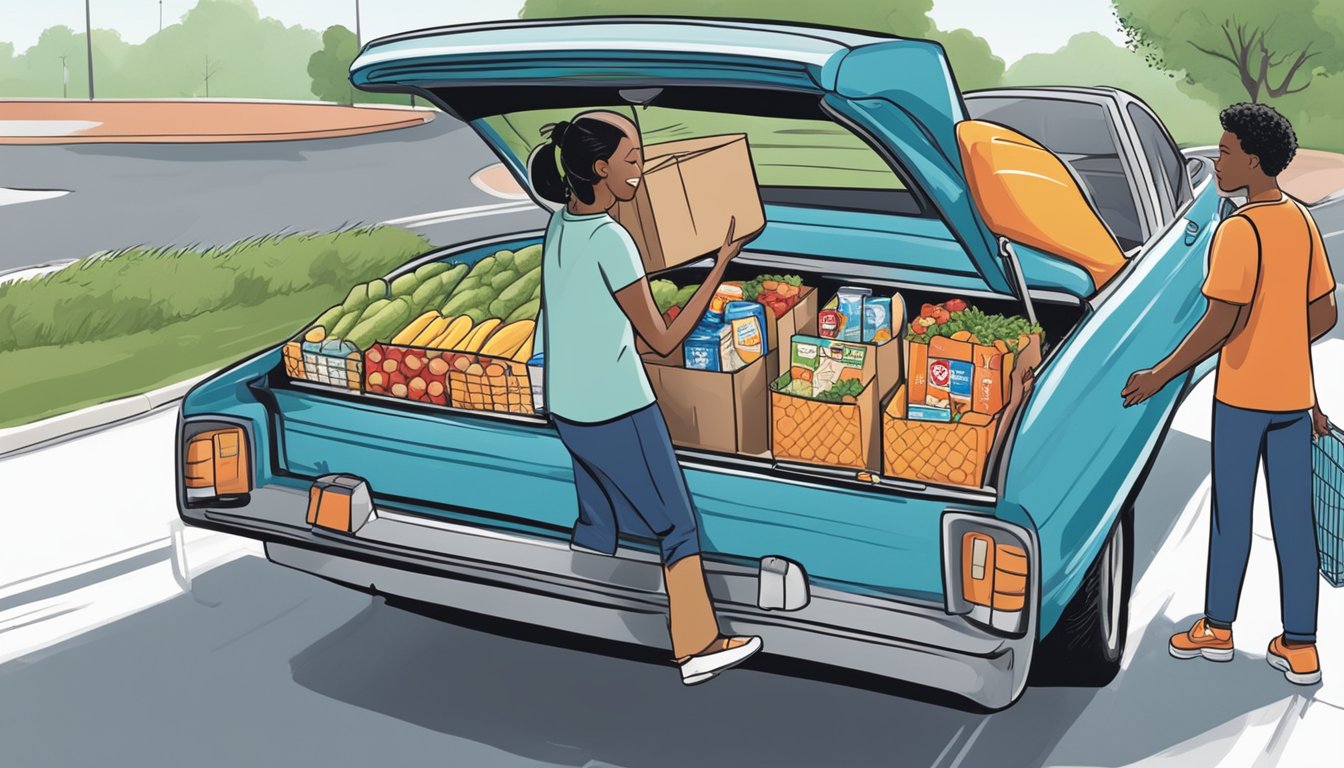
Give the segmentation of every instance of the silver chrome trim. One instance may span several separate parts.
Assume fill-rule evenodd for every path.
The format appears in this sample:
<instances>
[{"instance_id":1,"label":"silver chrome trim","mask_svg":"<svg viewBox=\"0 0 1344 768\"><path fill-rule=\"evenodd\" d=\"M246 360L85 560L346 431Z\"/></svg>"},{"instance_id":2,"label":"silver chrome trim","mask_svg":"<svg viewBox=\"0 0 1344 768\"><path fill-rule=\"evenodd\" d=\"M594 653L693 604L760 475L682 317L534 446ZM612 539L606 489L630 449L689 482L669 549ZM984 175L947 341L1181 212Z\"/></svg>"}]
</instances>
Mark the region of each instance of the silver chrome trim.
<instances>
[{"instance_id":1,"label":"silver chrome trim","mask_svg":"<svg viewBox=\"0 0 1344 768\"><path fill-rule=\"evenodd\" d=\"M572 551L566 541L482 528L382 508L358 535L319 535L305 524L306 493L272 487L256 490L249 505L234 509L182 511L186 521L264 540L271 561L351 586L586 635L662 648L667 648L666 604L658 555L621 548L613 558ZM941 605L897 600L809 584L807 604L786 612L758 608L760 567L706 560L706 577L725 631L763 635L767 653L829 664L946 690L993 709L1010 705L1023 691L1034 637L1009 638L947 613Z\"/></svg>"}]
</instances>

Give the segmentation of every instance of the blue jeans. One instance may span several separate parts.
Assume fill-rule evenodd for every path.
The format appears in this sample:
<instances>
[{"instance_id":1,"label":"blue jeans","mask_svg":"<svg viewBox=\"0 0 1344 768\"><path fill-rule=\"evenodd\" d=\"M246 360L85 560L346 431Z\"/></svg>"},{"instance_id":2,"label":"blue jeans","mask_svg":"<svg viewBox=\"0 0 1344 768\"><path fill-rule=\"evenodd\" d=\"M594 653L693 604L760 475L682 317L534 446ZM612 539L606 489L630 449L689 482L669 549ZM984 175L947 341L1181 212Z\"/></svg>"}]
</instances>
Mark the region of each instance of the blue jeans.
<instances>
[{"instance_id":1,"label":"blue jeans","mask_svg":"<svg viewBox=\"0 0 1344 768\"><path fill-rule=\"evenodd\" d=\"M1212 436L1212 511L1205 612L1210 625L1229 629L1236 615L1252 539L1252 511L1259 460L1264 457L1272 529L1278 560L1283 634L1288 641L1314 642L1316 633L1319 565L1311 498L1311 461L1312 427L1310 411L1268 412L1238 408L1215 401Z\"/></svg>"},{"instance_id":2,"label":"blue jeans","mask_svg":"<svg viewBox=\"0 0 1344 768\"><path fill-rule=\"evenodd\" d=\"M552 415L558 434L572 456L579 510L572 540L576 545L607 554L615 554L619 533L658 540L664 564L669 566L683 558L700 552L696 514L662 414L656 403L609 421L593 424L574 422Z\"/></svg>"}]
</instances>

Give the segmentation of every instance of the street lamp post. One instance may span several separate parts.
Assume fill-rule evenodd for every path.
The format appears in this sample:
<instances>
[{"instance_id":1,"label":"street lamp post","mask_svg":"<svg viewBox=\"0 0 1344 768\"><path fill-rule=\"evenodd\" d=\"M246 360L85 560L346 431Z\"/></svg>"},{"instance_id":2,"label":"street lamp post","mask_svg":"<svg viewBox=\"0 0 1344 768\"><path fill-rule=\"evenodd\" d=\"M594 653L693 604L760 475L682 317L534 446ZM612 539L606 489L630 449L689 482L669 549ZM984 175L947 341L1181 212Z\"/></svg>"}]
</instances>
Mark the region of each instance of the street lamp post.
<instances>
[{"instance_id":1,"label":"street lamp post","mask_svg":"<svg viewBox=\"0 0 1344 768\"><path fill-rule=\"evenodd\" d=\"M94 76L94 67L92 49L92 35L90 9L90 0L85 0L86 12L86 52L88 63L89 91L89 100L95 99Z\"/></svg>"},{"instance_id":2,"label":"street lamp post","mask_svg":"<svg viewBox=\"0 0 1344 768\"><path fill-rule=\"evenodd\" d=\"M68 86L69 78L67 64L67 55L63 55L58 58L60 58L62 65L63 99L68 97Z\"/></svg>"}]
</instances>

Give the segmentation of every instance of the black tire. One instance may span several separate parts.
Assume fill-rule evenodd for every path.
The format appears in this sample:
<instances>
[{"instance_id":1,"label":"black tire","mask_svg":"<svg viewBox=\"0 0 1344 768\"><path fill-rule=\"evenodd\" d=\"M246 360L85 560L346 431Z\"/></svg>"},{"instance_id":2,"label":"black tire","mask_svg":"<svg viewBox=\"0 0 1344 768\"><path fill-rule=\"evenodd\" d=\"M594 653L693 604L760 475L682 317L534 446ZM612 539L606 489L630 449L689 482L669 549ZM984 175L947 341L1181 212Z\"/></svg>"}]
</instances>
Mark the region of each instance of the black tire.
<instances>
[{"instance_id":1,"label":"black tire","mask_svg":"<svg viewBox=\"0 0 1344 768\"><path fill-rule=\"evenodd\" d=\"M1082 686L1099 687L1108 684L1118 673L1125 648L1133 567L1133 508L1124 511L1116 521L1106 543L1089 569L1078 592L1070 602L1051 633L1040 641L1033 655L1030 684L1047 686Z\"/></svg>"}]
</instances>

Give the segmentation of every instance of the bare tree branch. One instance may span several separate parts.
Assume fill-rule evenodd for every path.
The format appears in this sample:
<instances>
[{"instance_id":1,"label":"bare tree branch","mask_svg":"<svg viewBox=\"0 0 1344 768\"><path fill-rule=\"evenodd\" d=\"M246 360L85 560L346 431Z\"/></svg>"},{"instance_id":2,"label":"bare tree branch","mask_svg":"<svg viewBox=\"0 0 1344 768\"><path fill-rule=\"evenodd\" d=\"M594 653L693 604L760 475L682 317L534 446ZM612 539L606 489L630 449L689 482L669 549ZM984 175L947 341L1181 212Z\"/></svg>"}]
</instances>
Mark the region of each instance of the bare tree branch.
<instances>
[{"instance_id":1,"label":"bare tree branch","mask_svg":"<svg viewBox=\"0 0 1344 768\"><path fill-rule=\"evenodd\" d=\"M1189 40L1190 45L1205 54L1225 61L1240 69L1240 65L1238 61L1225 54L1205 48Z\"/></svg>"},{"instance_id":2,"label":"bare tree branch","mask_svg":"<svg viewBox=\"0 0 1344 768\"><path fill-rule=\"evenodd\" d=\"M1310 52L1313 43L1309 42L1300 52L1277 88L1268 86L1268 92L1271 97L1275 98L1292 93L1300 92L1310 85L1311 77L1309 76L1306 84L1299 89L1290 90L1290 85L1299 70L1305 62L1318 55L1318 52Z\"/></svg>"}]
</instances>

